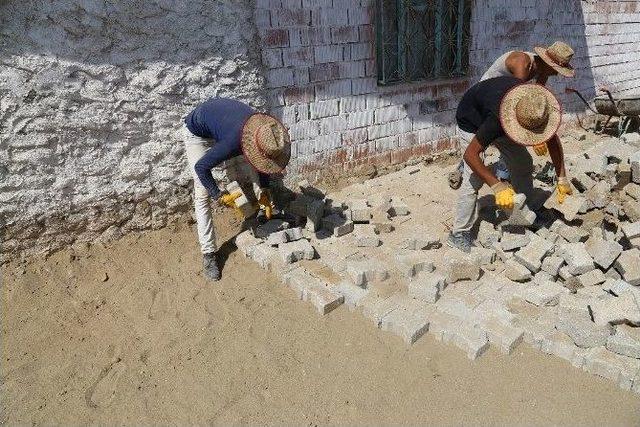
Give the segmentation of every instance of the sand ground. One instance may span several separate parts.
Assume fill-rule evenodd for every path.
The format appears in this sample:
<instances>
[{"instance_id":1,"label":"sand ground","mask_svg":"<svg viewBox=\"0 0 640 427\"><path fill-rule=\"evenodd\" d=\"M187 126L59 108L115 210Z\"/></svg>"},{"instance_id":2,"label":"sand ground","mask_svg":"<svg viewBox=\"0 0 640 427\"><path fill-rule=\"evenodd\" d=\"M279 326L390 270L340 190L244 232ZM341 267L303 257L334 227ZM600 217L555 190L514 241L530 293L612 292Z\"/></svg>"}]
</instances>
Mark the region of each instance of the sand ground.
<instances>
[{"instance_id":1,"label":"sand ground","mask_svg":"<svg viewBox=\"0 0 640 427\"><path fill-rule=\"evenodd\" d=\"M211 284L200 274L201 260L194 232L187 224L142 235L133 235L113 244L57 253L47 259L35 259L25 266L13 262L2 267L2 354L0 390L1 405L0 420L3 424L198 424L213 425L244 424L431 424L640 425L640 398L610 382L578 370L559 358L545 355L523 344L509 357L492 350L476 361L469 361L464 353L427 335L409 348L398 338L377 329L361 315L342 307L323 317L238 252L230 240L222 248L227 258L222 282ZM221 220L221 241L231 238L238 225L227 216Z\"/></svg>"}]
</instances>

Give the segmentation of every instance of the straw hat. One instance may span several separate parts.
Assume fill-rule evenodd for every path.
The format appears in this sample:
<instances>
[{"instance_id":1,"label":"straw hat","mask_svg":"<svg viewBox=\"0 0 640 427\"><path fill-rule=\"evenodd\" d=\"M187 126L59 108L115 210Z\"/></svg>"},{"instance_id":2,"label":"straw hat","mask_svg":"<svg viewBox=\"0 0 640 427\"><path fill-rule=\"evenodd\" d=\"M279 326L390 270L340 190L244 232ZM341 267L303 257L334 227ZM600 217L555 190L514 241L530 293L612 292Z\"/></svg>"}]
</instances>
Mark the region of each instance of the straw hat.
<instances>
[{"instance_id":1,"label":"straw hat","mask_svg":"<svg viewBox=\"0 0 640 427\"><path fill-rule=\"evenodd\" d=\"M514 87L505 94L500 105L499 115L502 127L507 136L516 143L527 146L536 145L548 141L557 131L560 125L562 113L561 106L555 95L542 85L530 83L524 83Z\"/></svg>"},{"instance_id":2,"label":"straw hat","mask_svg":"<svg viewBox=\"0 0 640 427\"><path fill-rule=\"evenodd\" d=\"M287 130L278 120L271 116L260 113L255 113L248 118L243 127L241 138L241 145L243 153L246 158L255 169L262 173L269 174L274 174L282 172L290 160L291 152L290 138Z\"/></svg>"},{"instance_id":3,"label":"straw hat","mask_svg":"<svg viewBox=\"0 0 640 427\"><path fill-rule=\"evenodd\" d=\"M575 77L575 72L573 68L570 64L570 62L574 54L573 49L565 43L560 41L556 41L549 48L539 47L534 47L534 50L540 57L543 61L554 69L560 74L566 77Z\"/></svg>"}]
</instances>

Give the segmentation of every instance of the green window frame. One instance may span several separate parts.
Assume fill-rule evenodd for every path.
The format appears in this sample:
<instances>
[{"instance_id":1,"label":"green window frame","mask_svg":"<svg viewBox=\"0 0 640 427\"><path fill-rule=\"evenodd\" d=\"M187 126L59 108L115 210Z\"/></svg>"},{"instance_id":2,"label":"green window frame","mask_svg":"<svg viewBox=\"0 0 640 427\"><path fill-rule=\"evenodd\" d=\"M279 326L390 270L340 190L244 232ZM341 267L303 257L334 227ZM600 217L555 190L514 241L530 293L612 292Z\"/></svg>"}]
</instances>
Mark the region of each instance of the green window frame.
<instances>
[{"instance_id":1,"label":"green window frame","mask_svg":"<svg viewBox=\"0 0 640 427\"><path fill-rule=\"evenodd\" d=\"M378 84L385 85L425 80L453 78L467 75L469 67L470 27L473 0L375 0L376 14L376 55Z\"/></svg>"}]
</instances>

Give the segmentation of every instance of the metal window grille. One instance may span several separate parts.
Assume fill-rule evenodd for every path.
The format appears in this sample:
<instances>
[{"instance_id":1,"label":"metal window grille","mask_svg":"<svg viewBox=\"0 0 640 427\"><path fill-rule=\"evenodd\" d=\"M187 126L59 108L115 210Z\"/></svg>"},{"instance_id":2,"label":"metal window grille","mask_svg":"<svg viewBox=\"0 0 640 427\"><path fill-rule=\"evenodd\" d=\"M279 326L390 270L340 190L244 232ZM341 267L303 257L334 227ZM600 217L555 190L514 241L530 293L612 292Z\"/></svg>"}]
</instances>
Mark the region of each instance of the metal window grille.
<instances>
[{"instance_id":1,"label":"metal window grille","mask_svg":"<svg viewBox=\"0 0 640 427\"><path fill-rule=\"evenodd\" d=\"M449 78L465 75L469 68L469 53L471 10L473 0L376 0L376 40L378 80L381 85L430 79Z\"/></svg>"}]
</instances>

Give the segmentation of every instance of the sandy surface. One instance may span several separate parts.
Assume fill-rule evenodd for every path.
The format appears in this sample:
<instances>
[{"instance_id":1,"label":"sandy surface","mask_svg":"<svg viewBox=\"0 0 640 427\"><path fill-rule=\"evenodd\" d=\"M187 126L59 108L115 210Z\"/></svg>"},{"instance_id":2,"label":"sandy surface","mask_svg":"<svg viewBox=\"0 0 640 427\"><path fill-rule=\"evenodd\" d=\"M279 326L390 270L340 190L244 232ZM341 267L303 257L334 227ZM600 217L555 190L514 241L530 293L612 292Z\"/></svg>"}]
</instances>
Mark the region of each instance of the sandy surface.
<instances>
[{"instance_id":1,"label":"sandy surface","mask_svg":"<svg viewBox=\"0 0 640 427\"><path fill-rule=\"evenodd\" d=\"M509 424L638 425L640 421L640 398L608 381L580 371L554 356L546 356L523 344L509 357L492 350L474 363L460 350L426 336L409 348L399 338L376 329L363 317L342 307L322 318L309 305L296 300L291 292L228 244L223 247L228 256L221 283L207 283L200 273L200 259L194 231L186 227L127 237L109 247L95 246L82 251L58 253L46 260L35 260L24 268L14 263L2 268L2 323L1 406L0 422L11 424L235 424L239 423L260 424ZM232 221L226 220L222 239L229 238L235 229Z\"/></svg>"}]
</instances>

